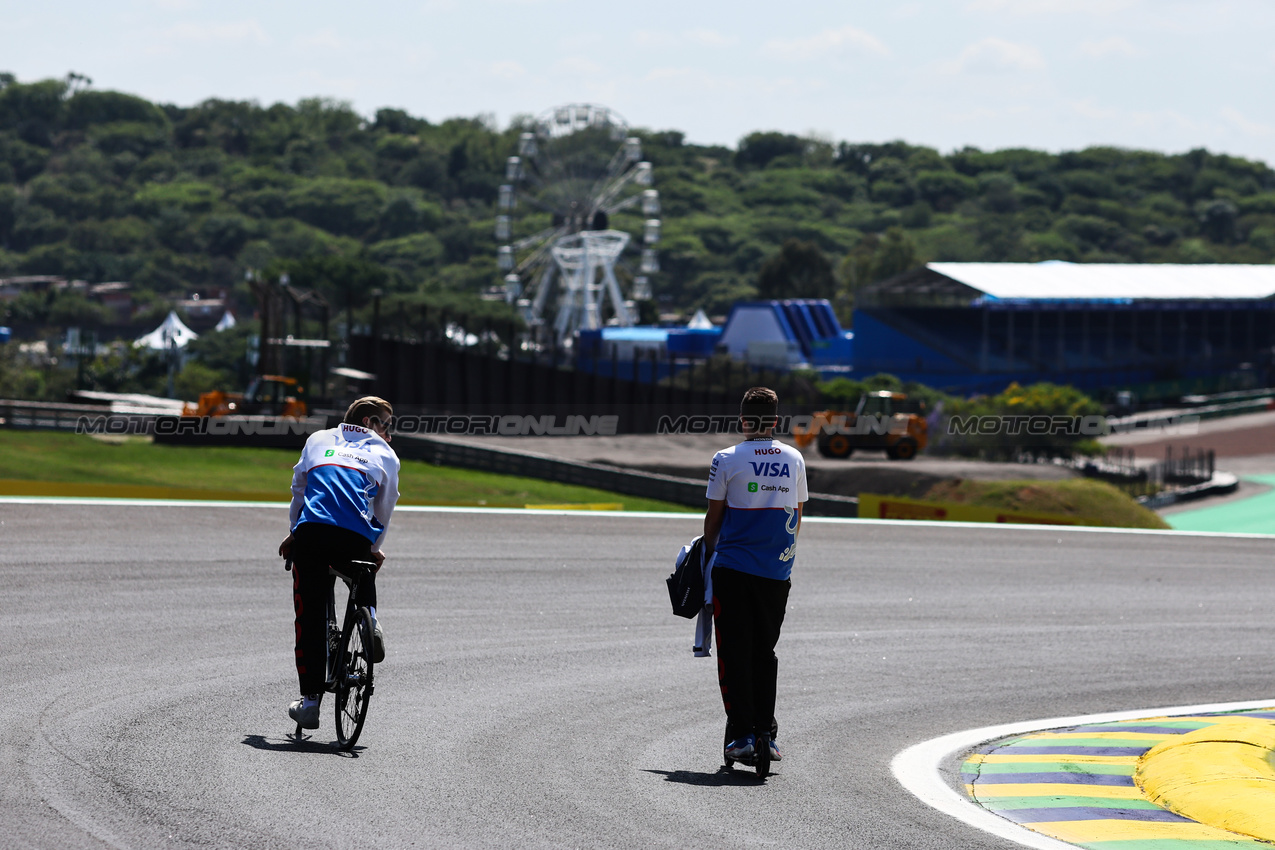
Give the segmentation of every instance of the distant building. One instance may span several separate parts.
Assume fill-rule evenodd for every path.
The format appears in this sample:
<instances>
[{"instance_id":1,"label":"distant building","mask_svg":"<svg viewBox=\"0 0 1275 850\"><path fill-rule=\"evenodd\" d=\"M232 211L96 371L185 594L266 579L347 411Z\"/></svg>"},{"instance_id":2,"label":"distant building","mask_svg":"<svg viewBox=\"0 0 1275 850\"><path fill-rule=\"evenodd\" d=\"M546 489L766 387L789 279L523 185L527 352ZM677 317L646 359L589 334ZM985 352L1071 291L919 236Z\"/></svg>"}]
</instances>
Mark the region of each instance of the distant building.
<instances>
[{"instance_id":1,"label":"distant building","mask_svg":"<svg viewBox=\"0 0 1275 850\"><path fill-rule=\"evenodd\" d=\"M774 369L815 368L828 375L850 371L853 334L842 329L827 299L796 299L737 303L721 327L713 326L700 312L686 327L612 327L580 332L577 347L580 369L610 375L612 362L618 374L646 374L644 365L636 373L630 364L660 363L656 374L661 378L672 368L722 352L754 368Z\"/></svg>"},{"instance_id":2,"label":"distant building","mask_svg":"<svg viewBox=\"0 0 1275 850\"><path fill-rule=\"evenodd\" d=\"M210 322L214 321L226 312L226 303L224 290L213 293L193 293L189 298L177 300L174 304L175 308L183 312L189 319L198 323L206 321Z\"/></svg>"},{"instance_id":3,"label":"distant building","mask_svg":"<svg viewBox=\"0 0 1275 850\"><path fill-rule=\"evenodd\" d=\"M719 346L729 352L732 357L759 368L784 369L806 367L824 370L849 370L852 360L853 333L842 329L829 301L825 299L794 299L736 303L724 326Z\"/></svg>"},{"instance_id":4,"label":"distant building","mask_svg":"<svg viewBox=\"0 0 1275 850\"><path fill-rule=\"evenodd\" d=\"M121 324L125 323L131 318L133 309L133 301L131 293L131 285L125 282L114 281L91 285L87 289L87 295L89 299L98 302L111 311L116 322Z\"/></svg>"},{"instance_id":5,"label":"distant building","mask_svg":"<svg viewBox=\"0 0 1275 850\"><path fill-rule=\"evenodd\" d=\"M856 375L886 372L956 392L998 392L1012 381L1065 383L1089 390L1115 388L1138 389L1142 395L1167 397L1194 387L1221 386L1225 377L1247 372L1256 381L1269 381L1275 338L1275 265L1176 265L1076 264L1053 261L1035 264L995 263L930 263L859 291L854 314Z\"/></svg>"},{"instance_id":6,"label":"distant building","mask_svg":"<svg viewBox=\"0 0 1275 850\"><path fill-rule=\"evenodd\" d=\"M29 292L44 292L51 288L63 288L69 285L67 280L60 276L53 276L37 275L0 278L0 301L9 301Z\"/></svg>"}]
</instances>

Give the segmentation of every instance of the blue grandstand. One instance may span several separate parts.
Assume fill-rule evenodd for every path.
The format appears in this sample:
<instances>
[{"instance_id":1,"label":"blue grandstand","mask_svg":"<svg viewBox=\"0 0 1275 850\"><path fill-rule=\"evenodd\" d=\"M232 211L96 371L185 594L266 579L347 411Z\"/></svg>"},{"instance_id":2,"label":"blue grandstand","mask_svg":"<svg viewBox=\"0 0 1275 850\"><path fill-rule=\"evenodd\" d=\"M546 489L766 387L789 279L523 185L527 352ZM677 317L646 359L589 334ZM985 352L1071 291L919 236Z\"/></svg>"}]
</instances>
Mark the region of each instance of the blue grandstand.
<instances>
[{"instance_id":1,"label":"blue grandstand","mask_svg":"<svg viewBox=\"0 0 1275 850\"><path fill-rule=\"evenodd\" d=\"M736 303L722 328L695 323L687 327L612 327L580 332L577 344L577 368L601 374L637 375L643 380L664 377L671 371L722 352L753 367L771 369L815 368L827 377L850 372L853 334L843 330L827 299L794 299Z\"/></svg>"},{"instance_id":2,"label":"blue grandstand","mask_svg":"<svg viewBox=\"0 0 1275 850\"><path fill-rule=\"evenodd\" d=\"M1089 390L1141 388L1146 396L1160 390L1219 388L1242 374L1250 381L1268 381L1275 343L1275 266L1079 264L1048 262L1036 264L992 263L932 263L861 290L856 297L854 372L860 376L886 372L955 392L998 392L1012 381L1065 383Z\"/></svg>"}]
</instances>

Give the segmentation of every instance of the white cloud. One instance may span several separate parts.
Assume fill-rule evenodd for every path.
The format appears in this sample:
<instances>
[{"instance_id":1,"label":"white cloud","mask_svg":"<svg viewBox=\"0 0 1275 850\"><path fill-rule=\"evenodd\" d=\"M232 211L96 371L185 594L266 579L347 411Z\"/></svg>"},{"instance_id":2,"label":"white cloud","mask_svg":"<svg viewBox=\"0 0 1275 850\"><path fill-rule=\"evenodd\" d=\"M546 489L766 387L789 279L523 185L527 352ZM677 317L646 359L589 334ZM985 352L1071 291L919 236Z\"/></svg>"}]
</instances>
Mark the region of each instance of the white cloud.
<instances>
[{"instance_id":1,"label":"white cloud","mask_svg":"<svg viewBox=\"0 0 1275 850\"><path fill-rule=\"evenodd\" d=\"M639 46L666 48L678 46L680 40L676 34L668 31L638 30L632 36L632 41Z\"/></svg>"},{"instance_id":2,"label":"white cloud","mask_svg":"<svg viewBox=\"0 0 1275 850\"><path fill-rule=\"evenodd\" d=\"M159 38L184 41L208 43L213 42L254 42L258 44L267 44L270 40L261 25L253 18L244 21L213 24L207 24L192 22L183 22L164 29L157 34Z\"/></svg>"},{"instance_id":3,"label":"white cloud","mask_svg":"<svg viewBox=\"0 0 1275 850\"><path fill-rule=\"evenodd\" d=\"M807 38L769 40L762 46L762 52L771 57L793 61L802 61L844 52L873 55L882 57L891 55L889 48L872 34L850 26L834 29L829 29Z\"/></svg>"},{"instance_id":4,"label":"white cloud","mask_svg":"<svg viewBox=\"0 0 1275 850\"><path fill-rule=\"evenodd\" d=\"M1090 98L1069 103L1072 110L1081 117L1102 123L1109 133L1113 126L1159 133L1174 131L1181 131L1196 135L1210 128L1175 110L1165 109L1151 111L1143 110L1130 110L1101 106Z\"/></svg>"},{"instance_id":5,"label":"white cloud","mask_svg":"<svg viewBox=\"0 0 1275 850\"><path fill-rule=\"evenodd\" d=\"M1269 137L1275 135L1275 126L1253 121L1234 107L1225 107L1220 110L1220 114L1225 121L1247 135L1259 137Z\"/></svg>"},{"instance_id":6,"label":"white cloud","mask_svg":"<svg viewBox=\"0 0 1275 850\"><path fill-rule=\"evenodd\" d=\"M718 47L729 46L737 43L738 39L710 29L699 28L688 31L684 34L687 40L700 45Z\"/></svg>"},{"instance_id":7,"label":"white cloud","mask_svg":"<svg viewBox=\"0 0 1275 850\"><path fill-rule=\"evenodd\" d=\"M1117 56L1133 58L1144 56L1144 51L1137 47L1126 39L1118 35L1100 40L1088 40L1082 43L1079 48L1082 53L1095 58L1103 58L1111 56Z\"/></svg>"},{"instance_id":8,"label":"white cloud","mask_svg":"<svg viewBox=\"0 0 1275 850\"><path fill-rule=\"evenodd\" d=\"M1016 43L993 37L988 37L965 48L954 61L942 64L939 69L946 73L966 73L999 74L1014 72L1030 72L1042 70L1047 66L1043 56L1035 46Z\"/></svg>"},{"instance_id":9,"label":"white cloud","mask_svg":"<svg viewBox=\"0 0 1275 850\"><path fill-rule=\"evenodd\" d=\"M586 57L578 56L568 56L554 63L551 70L556 73L596 75L603 72L604 68Z\"/></svg>"},{"instance_id":10,"label":"white cloud","mask_svg":"<svg viewBox=\"0 0 1275 850\"><path fill-rule=\"evenodd\" d=\"M700 93L719 92L727 88L734 88L733 83L729 78L725 79L695 67L658 67L649 71L644 78L647 83L670 84L683 93L695 92Z\"/></svg>"},{"instance_id":11,"label":"white cloud","mask_svg":"<svg viewBox=\"0 0 1275 850\"><path fill-rule=\"evenodd\" d=\"M527 73L524 67L515 61L509 60L493 63L489 68L489 73L493 76L504 79L510 80L518 78L523 76Z\"/></svg>"},{"instance_id":12,"label":"white cloud","mask_svg":"<svg viewBox=\"0 0 1275 850\"><path fill-rule=\"evenodd\" d=\"M1110 15L1139 4L1143 0L972 0L966 7L967 11L980 12L1005 13L1021 16L1052 14L1093 15Z\"/></svg>"},{"instance_id":13,"label":"white cloud","mask_svg":"<svg viewBox=\"0 0 1275 850\"><path fill-rule=\"evenodd\" d=\"M348 44L334 29L329 27L306 35L297 36L296 43L299 47L310 49L322 49L330 51L341 51L347 48Z\"/></svg>"},{"instance_id":14,"label":"white cloud","mask_svg":"<svg viewBox=\"0 0 1275 850\"><path fill-rule=\"evenodd\" d=\"M632 40L636 45L659 48L672 48L692 45L710 47L726 47L739 42L736 38L705 27L678 32L651 30L639 30L633 34Z\"/></svg>"},{"instance_id":15,"label":"white cloud","mask_svg":"<svg viewBox=\"0 0 1275 850\"><path fill-rule=\"evenodd\" d=\"M766 79L759 82L755 88L766 94L793 96L802 96L827 89L827 84L825 80L814 78L781 77L773 79Z\"/></svg>"}]
</instances>

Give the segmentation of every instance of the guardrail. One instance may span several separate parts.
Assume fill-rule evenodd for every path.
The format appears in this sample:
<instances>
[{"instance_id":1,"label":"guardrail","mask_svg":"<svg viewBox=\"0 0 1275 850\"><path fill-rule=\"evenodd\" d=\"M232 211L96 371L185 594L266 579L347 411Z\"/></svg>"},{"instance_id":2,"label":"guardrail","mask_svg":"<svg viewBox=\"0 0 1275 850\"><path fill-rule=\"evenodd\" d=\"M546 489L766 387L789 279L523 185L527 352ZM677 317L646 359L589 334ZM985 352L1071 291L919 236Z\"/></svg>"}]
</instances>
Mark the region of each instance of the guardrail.
<instances>
[{"instance_id":1,"label":"guardrail","mask_svg":"<svg viewBox=\"0 0 1275 850\"><path fill-rule=\"evenodd\" d=\"M1267 411L1275 409L1275 397L1267 395L1240 401L1194 407L1184 407L1146 412L1123 417L1107 417L1108 427L1112 433L1118 433L1176 427L1199 421Z\"/></svg>"},{"instance_id":2,"label":"guardrail","mask_svg":"<svg viewBox=\"0 0 1275 850\"><path fill-rule=\"evenodd\" d=\"M0 399L0 426L8 428L76 431L87 418L112 421L113 433L142 434L153 433L155 414L132 409L114 410L108 405L75 404L40 402L20 400Z\"/></svg>"}]
</instances>

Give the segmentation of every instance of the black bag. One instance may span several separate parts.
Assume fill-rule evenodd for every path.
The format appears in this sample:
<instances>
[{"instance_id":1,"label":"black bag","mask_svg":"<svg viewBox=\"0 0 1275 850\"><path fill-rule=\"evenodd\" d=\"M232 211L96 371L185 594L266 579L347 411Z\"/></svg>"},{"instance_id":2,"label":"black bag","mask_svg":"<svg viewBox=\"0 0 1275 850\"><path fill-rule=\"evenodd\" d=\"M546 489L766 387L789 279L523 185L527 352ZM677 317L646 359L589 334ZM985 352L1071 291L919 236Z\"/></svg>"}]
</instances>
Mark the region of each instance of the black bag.
<instances>
[{"instance_id":1,"label":"black bag","mask_svg":"<svg viewBox=\"0 0 1275 850\"><path fill-rule=\"evenodd\" d=\"M704 607L705 587L703 573L703 541L701 536L693 542L687 555L666 580L674 615L686 618L695 618Z\"/></svg>"}]
</instances>

